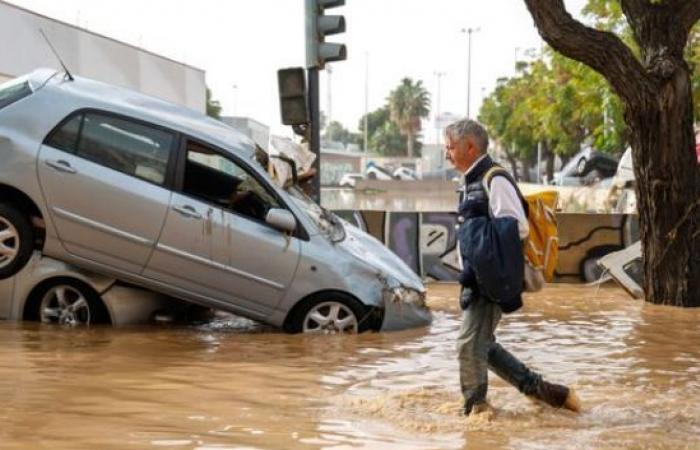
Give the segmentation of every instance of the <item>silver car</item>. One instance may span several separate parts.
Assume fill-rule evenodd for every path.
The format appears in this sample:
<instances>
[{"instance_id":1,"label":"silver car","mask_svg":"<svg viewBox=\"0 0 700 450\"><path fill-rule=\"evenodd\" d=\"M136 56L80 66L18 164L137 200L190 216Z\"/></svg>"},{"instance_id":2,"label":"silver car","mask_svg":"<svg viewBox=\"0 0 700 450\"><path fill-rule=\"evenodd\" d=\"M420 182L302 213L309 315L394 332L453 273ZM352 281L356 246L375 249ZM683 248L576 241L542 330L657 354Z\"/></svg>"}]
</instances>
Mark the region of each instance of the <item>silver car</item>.
<instances>
[{"instance_id":1,"label":"silver car","mask_svg":"<svg viewBox=\"0 0 700 450\"><path fill-rule=\"evenodd\" d=\"M128 90L82 78L68 79L63 72L40 70L0 86L0 279L11 277L24 268L34 251L75 267L193 303L230 312L294 332L364 331L370 329L388 330L429 323L430 316L425 304L425 290L419 277L383 244L316 205L297 188L282 189L275 185L256 159L256 145L230 127L196 112ZM22 306L24 318L42 317L41 302L34 301L33 308Z\"/></svg>"}]
</instances>

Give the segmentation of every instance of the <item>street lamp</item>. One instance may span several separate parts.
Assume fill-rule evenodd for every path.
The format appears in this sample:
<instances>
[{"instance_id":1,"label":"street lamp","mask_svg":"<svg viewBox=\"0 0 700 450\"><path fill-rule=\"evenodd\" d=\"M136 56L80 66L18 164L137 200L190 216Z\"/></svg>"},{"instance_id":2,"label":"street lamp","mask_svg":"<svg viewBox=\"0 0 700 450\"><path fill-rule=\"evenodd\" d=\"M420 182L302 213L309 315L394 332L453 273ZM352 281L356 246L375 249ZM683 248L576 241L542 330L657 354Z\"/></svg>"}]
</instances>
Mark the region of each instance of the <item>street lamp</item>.
<instances>
[{"instance_id":1,"label":"street lamp","mask_svg":"<svg viewBox=\"0 0 700 450\"><path fill-rule=\"evenodd\" d=\"M443 154L444 150L441 145L441 136L442 132L440 115L441 113L441 80L446 74L446 72L438 71L434 71L434 75L436 76L437 80L436 105L435 110L435 118L436 140L436 144L440 152L440 167L441 169L444 165L445 158Z\"/></svg>"},{"instance_id":2,"label":"street lamp","mask_svg":"<svg viewBox=\"0 0 700 450\"><path fill-rule=\"evenodd\" d=\"M471 60L472 38L472 34L480 31L480 27L478 28L473 28L462 28L461 31L462 33L466 33L468 37L468 46L467 69L467 118L470 118L471 85Z\"/></svg>"}]
</instances>

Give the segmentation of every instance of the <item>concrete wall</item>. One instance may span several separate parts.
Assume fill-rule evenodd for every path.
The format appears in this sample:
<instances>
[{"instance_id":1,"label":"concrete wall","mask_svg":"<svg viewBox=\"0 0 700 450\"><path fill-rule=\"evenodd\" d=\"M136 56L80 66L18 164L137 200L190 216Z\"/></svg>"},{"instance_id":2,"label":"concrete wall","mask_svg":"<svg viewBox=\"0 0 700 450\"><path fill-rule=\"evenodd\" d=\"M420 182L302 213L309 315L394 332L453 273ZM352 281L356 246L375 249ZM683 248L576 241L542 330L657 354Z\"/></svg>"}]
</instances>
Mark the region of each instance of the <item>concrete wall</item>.
<instances>
[{"instance_id":1,"label":"concrete wall","mask_svg":"<svg viewBox=\"0 0 700 450\"><path fill-rule=\"evenodd\" d=\"M459 263L456 232L456 214L445 212L403 212L357 211L334 211L348 221L374 236L394 252L419 275L428 280L447 281L457 281ZM594 281L585 272L584 261L599 258L608 253L625 248L639 239L638 219L636 215L614 214L571 214L563 213L557 215L559 234L559 254L555 281L566 282Z\"/></svg>"},{"instance_id":2,"label":"concrete wall","mask_svg":"<svg viewBox=\"0 0 700 450\"><path fill-rule=\"evenodd\" d=\"M204 112L206 99L204 71L169 59L138 48L23 9L0 1L0 81L27 73L42 67L61 68L39 31L43 29L72 73L132 89Z\"/></svg>"}]
</instances>

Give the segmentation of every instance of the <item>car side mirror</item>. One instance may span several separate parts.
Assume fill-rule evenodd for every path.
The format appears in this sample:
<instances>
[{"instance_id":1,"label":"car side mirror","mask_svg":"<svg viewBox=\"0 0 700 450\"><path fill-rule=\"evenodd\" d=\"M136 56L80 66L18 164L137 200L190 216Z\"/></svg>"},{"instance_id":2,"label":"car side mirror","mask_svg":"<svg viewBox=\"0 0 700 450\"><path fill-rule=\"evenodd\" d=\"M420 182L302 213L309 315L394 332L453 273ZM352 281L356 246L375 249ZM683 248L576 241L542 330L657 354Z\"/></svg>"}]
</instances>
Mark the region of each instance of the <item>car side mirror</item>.
<instances>
[{"instance_id":1,"label":"car side mirror","mask_svg":"<svg viewBox=\"0 0 700 450\"><path fill-rule=\"evenodd\" d=\"M296 219L292 213L285 209L277 208L273 208L268 211L265 219L266 223L280 231L292 233L296 230L297 223Z\"/></svg>"}]
</instances>

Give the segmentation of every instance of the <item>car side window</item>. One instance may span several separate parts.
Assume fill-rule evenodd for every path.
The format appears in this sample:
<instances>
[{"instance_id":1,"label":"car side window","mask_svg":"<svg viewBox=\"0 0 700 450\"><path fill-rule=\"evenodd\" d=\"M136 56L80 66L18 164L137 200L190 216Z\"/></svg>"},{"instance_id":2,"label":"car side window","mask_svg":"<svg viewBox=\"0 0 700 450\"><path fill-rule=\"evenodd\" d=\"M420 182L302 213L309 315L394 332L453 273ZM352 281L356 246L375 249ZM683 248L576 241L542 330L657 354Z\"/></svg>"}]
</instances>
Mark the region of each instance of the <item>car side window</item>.
<instances>
[{"instance_id":1,"label":"car side window","mask_svg":"<svg viewBox=\"0 0 700 450\"><path fill-rule=\"evenodd\" d=\"M46 143L48 145L54 148L72 153L76 151L83 114L79 114L74 116L65 122L55 131L50 136Z\"/></svg>"},{"instance_id":2,"label":"car side window","mask_svg":"<svg viewBox=\"0 0 700 450\"><path fill-rule=\"evenodd\" d=\"M95 113L85 113L76 152L77 155L101 165L150 182L161 185L165 182L169 158L172 151L175 138L173 133L150 126L105 114Z\"/></svg>"},{"instance_id":3,"label":"car side window","mask_svg":"<svg viewBox=\"0 0 700 450\"><path fill-rule=\"evenodd\" d=\"M272 208L279 208L279 203L276 199L255 177L239 164L232 159L224 156L212 149L195 141L187 141L187 156L185 169L183 189L185 193L192 196L217 205L228 210L255 220L264 222L268 211Z\"/></svg>"}]
</instances>

